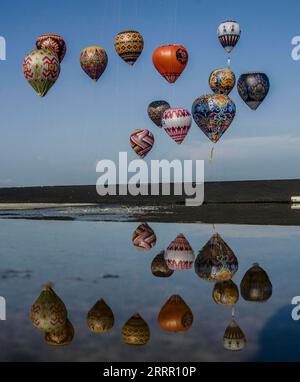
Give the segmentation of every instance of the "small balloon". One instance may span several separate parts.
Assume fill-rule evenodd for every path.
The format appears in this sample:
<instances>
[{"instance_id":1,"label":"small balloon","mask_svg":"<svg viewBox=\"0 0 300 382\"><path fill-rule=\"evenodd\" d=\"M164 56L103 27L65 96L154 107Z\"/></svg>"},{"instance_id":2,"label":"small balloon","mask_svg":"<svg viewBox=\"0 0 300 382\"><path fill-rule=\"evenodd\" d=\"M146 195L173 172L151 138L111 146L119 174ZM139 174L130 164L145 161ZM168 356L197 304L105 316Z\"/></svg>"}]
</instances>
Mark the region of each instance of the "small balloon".
<instances>
[{"instance_id":1,"label":"small balloon","mask_svg":"<svg viewBox=\"0 0 300 382\"><path fill-rule=\"evenodd\" d=\"M153 275L157 277L165 277L163 278L169 277L175 272L169 268L164 258L164 252L166 251L162 251L157 255L155 256L151 264L151 270Z\"/></svg>"},{"instance_id":2,"label":"small balloon","mask_svg":"<svg viewBox=\"0 0 300 382\"><path fill-rule=\"evenodd\" d=\"M158 72L170 83L175 83L185 68L188 62L188 53L185 47L181 45L165 45L157 48L154 52L152 57L153 63Z\"/></svg>"},{"instance_id":3,"label":"small balloon","mask_svg":"<svg viewBox=\"0 0 300 382\"><path fill-rule=\"evenodd\" d=\"M245 73L240 76L237 84L238 92L240 96L243 100L252 110L256 110L268 94L270 86L269 79L265 73L251 72L253 73Z\"/></svg>"},{"instance_id":4,"label":"small balloon","mask_svg":"<svg viewBox=\"0 0 300 382\"><path fill-rule=\"evenodd\" d=\"M162 126L166 132L177 144L181 144L187 135L192 123L192 119L191 115L187 109L183 108L169 108L163 113L162 120Z\"/></svg>"},{"instance_id":5,"label":"small balloon","mask_svg":"<svg viewBox=\"0 0 300 382\"><path fill-rule=\"evenodd\" d=\"M229 281L217 282L215 285L212 293L213 299L215 303L224 305L229 306L235 305L237 302L239 298L239 293L238 288L235 283L231 280L227 280Z\"/></svg>"},{"instance_id":6,"label":"small balloon","mask_svg":"<svg viewBox=\"0 0 300 382\"><path fill-rule=\"evenodd\" d=\"M103 73L105 71L108 61L107 55L105 51L102 47L98 46L91 46L85 48L81 51L80 58L80 63L81 67L88 76L95 81L97 81Z\"/></svg>"},{"instance_id":7,"label":"small balloon","mask_svg":"<svg viewBox=\"0 0 300 382\"><path fill-rule=\"evenodd\" d=\"M149 104L148 109L147 111L150 119L154 122L156 126L161 127L162 127L162 118L163 114L166 110L170 108L170 106L168 102L161 100L157 101L154 101Z\"/></svg>"},{"instance_id":8,"label":"small balloon","mask_svg":"<svg viewBox=\"0 0 300 382\"><path fill-rule=\"evenodd\" d=\"M172 295L164 305L161 309L159 313L158 320L159 326L164 330L170 332L176 333L181 332L185 332L191 328L193 321L193 314L191 310L184 300L182 299L180 295Z\"/></svg>"},{"instance_id":9,"label":"small balloon","mask_svg":"<svg viewBox=\"0 0 300 382\"><path fill-rule=\"evenodd\" d=\"M230 53L240 39L241 31L240 26L237 22L232 20L227 20L229 21L222 22L219 26L217 32L218 37L220 42L222 46L226 51L228 53Z\"/></svg>"},{"instance_id":10,"label":"small balloon","mask_svg":"<svg viewBox=\"0 0 300 382\"><path fill-rule=\"evenodd\" d=\"M172 270L184 270L191 269L195 258L194 252L189 243L186 239L183 234L179 234L170 244L166 250L164 255L168 268Z\"/></svg>"},{"instance_id":11,"label":"small balloon","mask_svg":"<svg viewBox=\"0 0 300 382\"><path fill-rule=\"evenodd\" d=\"M147 223L143 223L137 227L132 236L132 241L134 246L137 248L141 250L148 250L152 249L155 245L157 239L155 233L152 229Z\"/></svg>"},{"instance_id":12,"label":"small balloon","mask_svg":"<svg viewBox=\"0 0 300 382\"><path fill-rule=\"evenodd\" d=\"M125 343L129 345L133 345L138 346L144 345L149 341L150 337L150 330L148 325L142 317L137 313L136 313L126 322L122 329L122 338Z\"/></svg>"},{"instance_id":13,"label":"small balloon","mask_svg":"<svg viewBox=\"0 0 300 382\"><path fill-rule=\"evenodd\" d=\"M112 329L114 322L114 316L112 311L110 307L106 303L103 299L98 300L88 313L87 318L87 322L89 330L94 333L105 333Z\"/></svg>"},{"instance_id":14,"label":"small balloon","mask_svg":"<svg viewBox=\"0 0 300 382\"><path fill-rule=\"evenodd\" d=\"M240 285L241 293L242 297L247 301L258 302L262 303L267 301L271 297L272 293L272 284L267 274L259 265L260 264L255 263L245 274L242 280Z\"/></svg>"},{"instance_id":15,"label":"small balloon","mask_svg":"<svg viewBox=\"0 0 300 382\"><path fill-rule=\"evenodd\" d=\"M235 85L235 81L236 81L234 73L228 68L222 68L212 71L209 77L209 85L213 92L217 94L223 94L228 95L234 87Z\"/></svg>"},{"instance_id":16,"label":"small balloon","mask_svg":"<svg viewBox=\"0 0 300 382\"><path fill-rule=\"evenodd\" d=\"M39 49L50 49L56 54L58 58L60 63L62 62L65 56L67 48L64 39L60 36L56 34L43 34L37 39L36 44L36 48Z\"/></svg>"},{"instance_id":17,"label":"small balloon","mask_svg":"<svg viewBox=\"0 0 300 382\"><path fill-rule=\"evenodd\" d=\"M144 158L151 150L154 144L154 137L152 133L148 130L144 129L136 129L130 136L130 144L133 150L142 158Z\"/></svg>"},{"instance_id":18,"label":"small balloon","mask_svg":"<svg viewBox=\"0 0 300 382\"><path fill-rule=\"evenodd\" d=\"M143 36L137 31L126 30L117 34L114 44L115 49L118 54L127 64L132 65L136 62L142 51L144 46Z\"/></svg>"},{"instance_id":19,"label":"small balloon","mask_svg":"<svg viewBox=\"0 0 300 382\"><path fill-rule=\"evenodd\" d=\"M223 339L223 343L224 347L226 350L235 351L240 351L244 349L246 345L246 339L245 335L235 320L232 320L229 324L225 331Z\"/></svg>"}]
</instances>

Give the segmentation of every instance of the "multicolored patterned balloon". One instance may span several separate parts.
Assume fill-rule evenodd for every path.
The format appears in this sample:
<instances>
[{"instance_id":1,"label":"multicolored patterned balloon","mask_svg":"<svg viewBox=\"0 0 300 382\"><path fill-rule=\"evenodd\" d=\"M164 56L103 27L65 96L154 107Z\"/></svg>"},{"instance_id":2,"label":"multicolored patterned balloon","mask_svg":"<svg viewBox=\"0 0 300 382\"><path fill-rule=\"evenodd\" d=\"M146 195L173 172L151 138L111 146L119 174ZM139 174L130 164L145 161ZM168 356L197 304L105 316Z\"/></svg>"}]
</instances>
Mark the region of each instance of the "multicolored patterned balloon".
<instances>
[{"instance_id":1,"label":"multicolored patterned balloon","mask_svg":"<svg viewBox=\"0 0 300 382\"><path fill-rule=\"evenodd\" d=\"M103 299L98 300L88 313L87 318L87 323L90 331L94 333L105 333L111 330L114 324L114 316L111 308L107 305Z\"/></svg>"},{"instance_id":2,"label":"multicolored patterned balloon","mask_svg":"<svg viewBox=\"0 0 300 382\"><path fill-rule=\"evenodd\" d=\"M243 100L252 110L256 110L258 107L268 94L270 86L269 79L265 73L252 72L250 73L245 73L240 76L237 84L238 92L240 96Z\"/></svg>"},{"instance_id":3,"label":"multicolored patterned balloon","mask_svg":"<svg viewBox=\"0 0 300 382\"><path fill-rule=\"evenodd\" d=\"M217 32L218 37L220 42L222 46L226 51L228 53L230 53L237 43L239 41L241 32L240 26L237 22L232 20L227 20L229 21L222 22L219 26Z\"/></svg>"},{"instance_id":4,"label":"multicolored patterned balloon","mask_svg":"<svg viewBox=\"0 0 300 382\"><path fill-rule=\"evenodd\" d=\"M258 302L265 302L271 297L272 293L272 284L267 274L259 265L260 264L255 263L245 274L242 280L240 285L241 293L242 297L247 301Z\"/></svg>"},{"instance_id":5,"label":"multicolored patterned balloon","mask_svg":"<svg viewBox=\"0 0 300 382\"><path fill-rule=\"evenodd\" d=\"M95 81L97 81L103 73L105 71L108 61L107 55L105 51L102 47L98 46L90 46L85 48L81 51L80 58L80 63L81 67L89 77Z\"/></svg>"},{"instance_id":6,"label":"multicolored patterned balloon","mask_svg":"<svg viewBox=\"0 0 300 382\"><path fill-rule=\"evenodd\" d=\"M163 114L166 110L170 108L170 106L168 102L161 100L157 101L154 101L149 104L147 112L148 112L149 117L158 127L162 127L162 118Z\"/></svg>"},{"instance_id":7,"label":"multicolored patterned balloon","mask_svg":"<svg viewBox=\"0 0 300 382\"><path fill-rule=\"evenodd\" d=\"M51 49L57 56L59 60L59 62L62 62L65 56L67 48L64 39L60 36L56 34L44 34L39 37L36 42L36 48L39 49Z\"/></svg>"},{"instance_id":8,"label":"multicolored patterned balloon","mask_svg":"<svg viewBox=\"0 0 300 382\"><path fill-rule=\"evenodd\" d=\"M140 157L144 158L149 152L152 148L154 143L154 137L152 133L148 130L144 129L136 129L130 136L130 144L133 149Z\"/></svg>"},{"instance_id":9,"label":"multicolored patterned balloon","mask_svg":"<svg viewBox=\"0 0 300 382\"><path fill-rule=\"evenodd\" d=\"M187 109L183 108L169 108L163 113L162 120L162 126L166 132L177 144L181 144L185 138L188 133L192 123L192 119L191 115Z\"/></svg>"},{"instance_id":10,"label":"multicolored patterned balloon","mask_svg":"<svg viewBox=\"0 0 300 382\"><path fill-rule=\"evenodd\" d=\"M59 75L60 71L60 66L58 58L56 54L52 50L46 49L37 49L30 52L25 58L23 62L23 73L25 78L37 93L41 97L45 96L46 94L56 81Z\"/></svg>"},{"instance_id":11,"label":"multicolored patterned balloon","mask_svg":"<svg viewBox=\"0 0 300 382\"><path fill-rule=\"evenodd\" d=\"M232 320L229 324L225 331L223 339L223 344L225 349L232 351L240 351L244 349L246 345L246 339L245 335L235 320Z\"/></svg>"},{"instance_id":12,"label":"multicolored patterned balloon","mask_svg":"<svg viewBox=\"0 0 300 382\"><path fill-rule=\"evenodd\" d=\"M151 270L153 275L157 277L169 277L175 272L169 268L164 258L164 251L162 251L157 255L156 255L151 264Z\"/></svg>"},{"instance_id":13,"label":"multicolored patterned balloon","mask_svg":"<svg viewBox=\"0 0 300 382\"><path fill-rule=\"evenodd\" d=\"M203 279L209 281L226 281L231 279L238 270L238 261L236 257L231 249L223 240L217 232L211 238L200 251L196 259L195 264L195 271L198 276Z\"/></svg>"},{"instance_id":14,"label":"multicolored patterned balloon","mask_svg":"<svg viewBox=\"0 0 300 382\"><path fill-rule=\"evenodd\" d=\"M33 325L38 329L42 331L49 332L56 331L61 329L65 326L67 319L67 310L65 305L63 302L49 285L46 285L43 289L40 295L34 303L31 308L31 320Z\"/></svg>"},{"instance_id":15,"label":"multicolored patterned balloon","mask_svg":"<svg viewBox=\"0 0 300 382\"><path fill-rule=\"evenodd\" d=\"M139 249L144 250L149 250L151 249L155 246L156 242L156 237L155 233L152 229L147 223L143 223L137 227L132 236L132 241L134 246Z\"/></svg>"},{"instance_id":16,"label":"multicolored patterned balloon","mask_svg":"<svg viewBox=\"0 0 300 382\"><path fill-rule=\"evenodd\" d=\"M139 32L135 31L128 30L118 33L115 39L114 45L117 53L124 61L130 65L134 64L140 55L143 49L144 45L143 37Z\"/></svg>"},{"instance_id":17,"label":"multicolored patterned balloon","mask_svg":"<svg viewBox=\"0 0 300 382\"><path fill-rule=\"evenodd\" d=\"M175 83L185 68L188 62L188 53L185 47L181 45L165 45L157 48L154 52L152 57L153 63L158 72L170 83Z\"/></svg>"},{"instance_id":18,"label":"multicolored patterned balloon","mask_svg":"<svg viewBox=\"0 0 300 382\"><path fill-rule=\"evenodd\" d=\"M238 288L235 283L231 280L227 280L229 281L217 282L215 285L212 293L213 299L217 304L221 304L229 306L235 305L237 302L239 298L239 293Z\"/></svg>"},{"instance_id":19,"label":"multicolored patterned balloon","mask_svg":"<svg viewBox=\"0 0 300 382\"><path fill-rule=\"evenodd\" d=\"M223 94L228 95L231 91L234 88L236 79L234 74L233 71L228 68L222 68L212 71L209 77L209 85L213 92L217 94Z\"/></svg>"},{"instance_id":20,"label":"multicolored patterned balloon","mask_svg":"<svg viewBox=\"0 0 300 382\"><path fill-rule=\"evenodd\" d=\"M129 345L138 345L136 346L144 345L149 341L150 337L150 330L148 325L142 317L137 313L136 313L126 322L122 329L122 338L125 343Z\"/></svg>"},{"instance_id":21,"label":"multicolored patterned balloon","mask_svg":"<svg viewBox=\"0 0 300 382\"><path fill-rule=\"evenodd\" d=\"M72 341L74 337L74 328L71 322L67 319L66 324L62 327L56 330L50 332L46 332L45 335L45 341L46 341L48 345L57 346L64 346L69 345Z\"/></svg>"},{"instance_id":22,"label":"multicolored patterned balloon","mask_svg":"<svg viewBox=\"0 0 300 382\"><path fill-rule=\"evenodd\" d=\"M201 96L195 100L192 106L192 114L194 119L196 123L207 137L213 142L216 143L221 137L229 127L231 123L234 118L236 112L236 108L234 103L227 95L215 94L210 94Z\"/></svg>"},{"instance_id":23,"label":"multicolored patterned balloon","mask_svg":"<svg viewBox=\"0 0 300 382\"><path fill-rule=\"evenodd\" d=\"M166 262L169 269L174 270L184 270L191 269L195 258L194 252L189 243L186 239L183 234L179 234L170 244L166 250L164 256Z\"/></svg>"},{"instance_id":24,"label":"multicolored patterned balloon","mask_svg":"<svg viewBox=\"0 0 300 382\"><path fill-rule=\"evenodd\" d=\"M182 299L180 295L172 295L164 305L161 309L159 313L158 320L159 325L163 330L174 333L182 332L186 332L192 326L193 320L193 314L191 310L184 300Z\"/></svg>"}]
</instances>

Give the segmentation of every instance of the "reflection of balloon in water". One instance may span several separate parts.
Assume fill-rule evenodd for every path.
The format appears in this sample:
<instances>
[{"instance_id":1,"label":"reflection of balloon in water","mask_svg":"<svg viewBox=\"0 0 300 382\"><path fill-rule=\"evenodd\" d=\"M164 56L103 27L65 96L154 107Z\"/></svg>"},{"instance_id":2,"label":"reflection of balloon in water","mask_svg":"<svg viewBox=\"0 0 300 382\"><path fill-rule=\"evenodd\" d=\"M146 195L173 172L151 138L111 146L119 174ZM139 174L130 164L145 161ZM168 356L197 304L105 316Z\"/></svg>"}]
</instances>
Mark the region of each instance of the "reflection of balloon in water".
<instances>
[{"instance_id":1,"label":"reflection of balloon in water","mask_svg":"<svg viewBox=\"0 0 300 382\"><path fill-rule=\"evenodd\" d=\"M223 240L217 232L211 238L205 245L201 250L198 255L195 262L195 271L198 276L203 279L209 281L226 281L231 279L238 269L238 261L232 250L230 248Z\"/></svg>"},{"instance_id":2,"label":"reflection of balloon in water","mask_svg":"<svg viewBox=\"0 0 300 382\"><path fill-rule=\"evenodd\" d=\"M159 313L158 320L160 327L165 330L169 332L174 332L174 333L187 331L192 326L193 320L193 315L191 310L182 298L178 295L172 295L164 305Z\"/></svg>"},{"instance_id":3,"label":"reflection of balloon in water","mask_svg":"<svg viewBox=\"0 0 300 382\"><path fill-rule=\"evenodd\" d=\"M239 298L239 293L238 288L235 283L231 280L227 280L229 281L217 282L215 285L212 292L213 300L218 304L228 305L228 306L236 304Z\"/></svg>"},{"instance_id":4,"label":"reflection of balloon in water","mask_svg":"<svg viewBox=\"0 0 300 382\"><path fill-rule=\"evenodd\" d=\"M217 32L218 37L220 42L222 46L226 51L228 53L230 53L235 46L239 40L241 32L240 26L237 22L232 20L227 20L229 21L222 22L219 26Z\"/></svg>"},{"instance_id":5,"label":"reflection of balloon in water","mask_svg":"<svg viewBox=\"0 0 300 382\"><path fill-rule=\"evenodd\" d=\"M90 331L96 333L105 333L107 332L113 327L114 323L114 317L113 313L111 309L105 302L102 298L101 300L98 300L88 313L87 318L87 323Z\"/></svg>"},{"instance_id":6,"label":"reflection of balloon in water","mask_svg":"<svg viewBox=\"0 0 300 382\"><path fill-rule=\"evenodd\" d=\"M209 77L209 85L213 92L217 94L223 94L228 95L231 91L234 88L236 79L234 74L233 71L228 68L222 68L212 71Z\"/></svg>"},{"instance_id":7,"label":"reflection of balloon in water","mask_svg":"<svg viewBox=\"0 0 300 382\"><path fill-rule=\"evenodd\" d=\"M36 92L41 97L45 96L46 94L56 81L59 75L60 71L60 66L59 61L56 55L52 50L46 49L32 50L24 59L23 64L23 73L25 78L32 87Z\"/></svg>"},{"instance_id":8,"label":"reflection of balloon in water","mask_svg":"<svg viewBox=\"0 0 300 382\"><path fill-rule=\"evenodd\" d=\"M243 100L252 110L256 110L263 100L264 100L268 93L270 86L269 80L266 74L262 73L253 72L249 73L242 74L239 78L237 85L239 95Z\"/></svg>"},{"instance_id":9,"label":"reflection of balloon in water","mask_svg":"<svg viewBox=\"0 0 300 382\"><path fill-rule=\"evenodd\" d=\"M155 246L156 242L156 237L155 233L152 229L147 223L143 223L137 227L132 236L132 239L133 245L139 249L144 250L149 250Z\"/></svg>"},{"instance_id":10,"label":"reflection of balloon in water","mask_svg":"<svg viewBox=\"0 0 300 382\"><path fill-rule=\"evenodd\" d=\"M36 42L36 48L39 49L51 49L57 56L59 60L59 62L62 62L66 53L67 48L65 42L61 36L54 34L44 34L39 37Z\"/></svg>"},{"instance_id":11,"label":"reflection of balloon in water","mask_svg":"<svg viewBox=\"0 0 300 382\"><path fill-rule=\"evenodd\" d=\"M45 335L45 340L49 345L58 346L62 346L70 344L74 337L74 328L71 322L67 319L67 320L64 326L56 330L50 332L46 332Z\"/></svg>"},{"instance_id":12,"label":"reflection of balloon in water","mask_svg":"<svg viewBox=\"0 0 300 382\"><path fill-rule=\"evenodd\" d=\"M139 32L135 31L128 30L118 33L115 39L114 45L117 53L124 61L130 65L134 64L140 55L143 49L144 45L143 37Z\"/></svg>"},{"instance_id":13,"label":"reflection of balloon in water","mask_svg":"<svg viewBox=\"0 0 300 382\"><path fill-rule=\"evenodd\" d=\"M236 322L235 320L232 320L227 327L224 334L223 341L224 348L228 350L234 351L238 351L243 350L246 345L246 338L243 332Z\"/></svg>"},{"instance_id":14,"label":"reflection of balloon in water","mask_svg":"<svg viewBox=\"0 0 300 382\"><path fill-rule=\"evenodd\" d=\"M37 299L34 303L31 308L31 320L34 326L38 329L42 331L50 332L55 330L59 330L65 326L67 318L67 310L65 305L50 286L46 285Z\"/></svg>"},{"instance_id":15,"label":"reflection of balloon in water","mask_svg":"<svg viewBox=\"0 0 300 382\"><path fill-rule=\"evenodd\" d=\"M161 75L170 83L174 83L179 77L185 68L187 64L188 60L188 53L185 47L181 45L165 45L157 48L154 52L152 57L154 66Z\"/></svg>"},{"instance_id":16,"label":"reflection of balloon in water","mask_svg":"<svg viewBox=\"0 0 300 382\"><path fill-rule=\"evenodd\" d=\"M254 264L245 274L242 280L240 285L241 293L242 297L247 301L260 302L265 302L271 297L272 293L272 284L267 274L258 264Z\"/></svg>"},{"instance_id":17,"label":"reflection of balloon in water","mask_svg":"<svg viewBox=\"0 0 300 382\"><path fill-rule=\"evenodd\" d=\"M122 329L122 338L124 342L130 345L144 345L149 341L150 337L150 330L148 325L141 316L137 313L136 313L126 322Z\"/></svg>"},{"instance_id":18,"label":"reflection of balloon in water","mask_svg":"<svg viewBox=\"0 0 300 382\"><path fill-rule=\"evenodd\" d=\"M208 95L201 96L195 100L192 106L192 114L194 119L196 123L203 132L212 142L216 143L221 137L229 127L235 115L236 109L234 102L226 95L216 94L210 94Z\"/></svg>"},{"instance_id":19,"label":"reflection of balloon in water","mask_svg":"<svg viewBox=\"0 0 300 382\"><path fill-rule=\"evenodd\" d=\"M130 144L132 148L140 157L144 158L152 148L152 147L154 143L154 138L153 134L149 131L144 129L138 129L133 132L130 136Z\"/></svg>"},{"instance_id":20,"label":"reflection of balloon in water","mask_svg":"<svg viewBox=\"0 0 300 382\"><path fill-rule=\"evenodd\" d=\"M166 110L170 108L170 106L168 102L161 100L157 101L154 101L149 104L147 112L148 112L149 117L158 127L162 127L162 118L163 114Z\"/></svg>"},{"instance_id":21,"label":"reflection of balloon in water","mask_svg":"<svg viewBox=\"0 0 300 382\"><path fill-rule=\"evenodd\" d=\"M162 126L166 132L177 144L181 144L187 135L192 123L192 119L191 115L187 109L183 108L170 108L164 112L162 118Z\"/></svg>"},{"instance_id":22,"label":"reflection of balloon in water","mask_svg":"<svg viewBox=\"0 0 300 382\"><path fill-rule=\"evenodd\" d=\"M107 55L105 51L102 47L98 46L90 46L85 48L81 51L80 58L80 63L81 67L88 76L96 82L100 77L106 68L108 61Z\"/></svg>"},{"instance_id":23,"label":"reflection of balloon in water","mask_svg":"<svg viewBox=\"0 0 300 382\"><path fill-rule=\"evenodd\" d=\"M164 251L162 251L157 255L155 256L152 262L151 267L152 274L157 277L170 277L174 272L173 270L169 269L166 262L164 258Z\"/></svg>"},{"instance_id":24,"label":"reflection of balloon in water","mask_svg":"<svg viewBox=\"0 0 300 382\"><path fill-rule=\"evenodd\" d=\"M195 255L194 257L194 252L189 243L186 239L183 234L179 234L170 244L166 250L164 256L168 267L172 270L182 270L191 269L194 261Z\"/></svg>"}]
</instances>

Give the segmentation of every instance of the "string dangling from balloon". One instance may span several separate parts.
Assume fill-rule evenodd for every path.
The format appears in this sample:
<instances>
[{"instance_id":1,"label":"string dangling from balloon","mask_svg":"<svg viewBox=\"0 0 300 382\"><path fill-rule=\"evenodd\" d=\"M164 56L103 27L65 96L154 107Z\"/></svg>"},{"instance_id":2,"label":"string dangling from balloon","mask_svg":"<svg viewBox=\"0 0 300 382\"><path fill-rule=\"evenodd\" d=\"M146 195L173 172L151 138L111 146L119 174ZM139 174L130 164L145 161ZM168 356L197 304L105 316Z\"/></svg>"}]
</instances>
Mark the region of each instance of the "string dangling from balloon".
<instances>
[{"instance_id":1,"label":"string dangling from balloon","mask_svg":"<svg viewBox=\"0 0 300 382\"><path fill-rule=\"evenodd\" d=\"M210 164L213 160L214 156L215 145L213 145L211 149L210 156Z\"/></svg>"},{"instance_id":2,"label":"string dangling from balloon","mask_svg":"<svg viewBox=\"0 0 300 382\"><path fill-rule=\"evenodd\" d=\"M228 68L230 68L231 62L231 58L229 54L228 56L227 60L227 64Z\"/></svg>"},{"instance_id":3,"label":"string dangling from balloon","mask_svg":"<svg viewBox=\"0 0 300 382\"><path fill-rule=\"evenodd\" d=\"M231 313L232 319L236 318L235 317L235 308L233 305Z\"/></svg>"}]
</instances>

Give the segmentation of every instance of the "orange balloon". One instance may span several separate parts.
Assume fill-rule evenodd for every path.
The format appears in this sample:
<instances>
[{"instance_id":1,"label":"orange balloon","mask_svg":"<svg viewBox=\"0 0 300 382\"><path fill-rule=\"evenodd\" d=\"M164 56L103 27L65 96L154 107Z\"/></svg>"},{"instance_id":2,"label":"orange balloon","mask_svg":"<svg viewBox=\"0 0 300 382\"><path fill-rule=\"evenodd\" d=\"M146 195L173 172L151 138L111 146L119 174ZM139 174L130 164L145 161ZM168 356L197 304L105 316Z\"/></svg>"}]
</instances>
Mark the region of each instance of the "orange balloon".
<instances>
[{"instance_id":1,"label":"orange balloon","mask_svg":"<svg viewBox=\"0 0 300 382\"><path fill-rule=\"evenodd\" d=\"M154 52L152 57L154 66L161 75L170 83L174 83L179 77L185 68L187 64L188 60L188 53L185 47L181 45L165 45L157 48Z\"/></svg>"}]
</instances>

